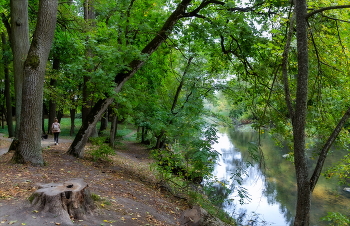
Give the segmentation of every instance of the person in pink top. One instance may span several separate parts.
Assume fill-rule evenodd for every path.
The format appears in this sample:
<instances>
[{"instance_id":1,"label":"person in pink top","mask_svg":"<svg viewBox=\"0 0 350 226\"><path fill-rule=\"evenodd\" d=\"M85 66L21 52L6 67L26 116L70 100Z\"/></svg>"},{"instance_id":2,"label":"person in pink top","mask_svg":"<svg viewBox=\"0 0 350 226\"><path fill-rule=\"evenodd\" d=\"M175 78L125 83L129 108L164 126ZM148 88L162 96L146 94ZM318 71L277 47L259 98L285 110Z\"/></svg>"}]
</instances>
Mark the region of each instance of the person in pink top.
<instances>
[{"instance_id":1,"label":"person in pink top","mask_svg":"<svg viewBox=\"0 0 350 226\"><path fill-rule=\"evenodd\" d=\"M60 128L60 123L58 123L58 119L56 118L55 117L54 124L53 122L51 130L54 136L54 139L55 145L58 145L58 138L61 131Z\"/></svg>"}]
</instances>

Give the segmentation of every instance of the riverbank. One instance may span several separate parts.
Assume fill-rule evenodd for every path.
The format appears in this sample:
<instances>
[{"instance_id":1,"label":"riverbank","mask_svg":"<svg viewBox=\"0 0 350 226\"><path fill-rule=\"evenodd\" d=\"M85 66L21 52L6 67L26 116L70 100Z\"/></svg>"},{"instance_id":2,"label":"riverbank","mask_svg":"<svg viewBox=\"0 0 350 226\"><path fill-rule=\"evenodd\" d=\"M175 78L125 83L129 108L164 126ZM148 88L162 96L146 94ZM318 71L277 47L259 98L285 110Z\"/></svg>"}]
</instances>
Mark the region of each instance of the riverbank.
<instances>
[{"instance_id":1,"label":"riverbank","mask_svg":"<svg viewBox=\"0 0 350 226\"><path fill-rule=\"evenodd\" d=\"M147 225L179 225L178 221L181 214L188 206L185 200L176 198L159 188L157 179L149 166L152 161L148 156L148 149L143 145L130 141L122 141L116 151L116 155L111 157L112 161L102 162L94 162L87 159L77 159L65 154L70 144L71 140L61 139L59 145L53 145L51 136L44 143L43 153L46 163L45 167L34 167L27 165L17 165L9 163L13 153L5 153L0 158L0 224L21 225L63 225L58 216L47 214L31 209L28 198L38 187L38 183L46 183L55 182L60 183L73 178L82 178L88 183L90 190L94 195L96 207L93 214L85 219L80 221L72 219L75 225L85 225L89 226L104 225L126 225L130 226ZM11 144L10 140L2 138L0 144L0 149L4 150Z\"/></svg>"}]
</instances>

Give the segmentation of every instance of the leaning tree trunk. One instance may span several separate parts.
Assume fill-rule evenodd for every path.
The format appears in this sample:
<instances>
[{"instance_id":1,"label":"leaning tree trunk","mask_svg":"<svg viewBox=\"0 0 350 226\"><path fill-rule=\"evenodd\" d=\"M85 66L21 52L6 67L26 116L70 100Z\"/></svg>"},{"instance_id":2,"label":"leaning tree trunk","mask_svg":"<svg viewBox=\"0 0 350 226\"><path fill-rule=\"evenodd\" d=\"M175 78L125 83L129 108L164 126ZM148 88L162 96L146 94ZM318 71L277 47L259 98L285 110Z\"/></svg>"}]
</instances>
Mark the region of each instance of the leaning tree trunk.
<instances>
[{"instance_id":1,"label":"leaning tree trunk","mask_svg":"<svg viewBox=\"0 0 350 226\"><path fill-rule=\"evenodd\" d=\"M88 188L88 184L83 181L83 179L72 179L74 180L67 181L63 183L55 183L43 184L39 185L39 189L34 192L30 198L31 203L35 210L52 213L56 215L66 224L72 224L71 219L85 219L86 215L91 214L95 207L90 192Z\"/></svg>"},{"instance_id":2,"label":"leaning tree trunk","mask_svg":"<svg viewBox=\"0 0 350 226\"><path fill-rule=\"evenodd\" d=\"M67 152L69 154L74 156L78 158L83 158L84 156L84 148L89 138L94 131L96 127L97 122L99 121L103 114L107 109L110 104L114 101L114 98L106 98L108 99L98 101L95 105L91 110L86 120L82 122L82 125L77 134L75 138Z\"/></svg>"},{"instance_id":3,"label":"leaning tree trunk","mask_svg":"<svg viewBox=\"0 0 350 226\"><path fill-rule=\"evenodd\" d=\"M25 64L24 71L25 71L24 82L22 97L23 97L22 102L20 132L18 135L18 146L12 160L17 163L23 163L28 162L34 165L43 165L44 163L42 156L41 143L41 132L42 124L41 120L42 112L43 94L44 78L46 65L53 39L56 23L58 0L41 0L39 6L38 19L32 42Z\"/></svg>"},{"instance_id":4,"label":"leaning tree trunk","mask_svg":"<svg viewBox=\"0 0 350 226\"><path fill-rule=\"evenodd\" d=\"M92 134L93 128L101 118L103 113L107 110L108 106L114 102L114 98L109 98L102 100L98 101L89 113L88 120L83 121L83 125L82 126L70 147L67 153L74 156L79 157L84 157L84 148L88 140L88 136ZM159 32L155 36L144 48L141 52L145 55L150 55L157 50L160 45L168 38L178 20L180 20L185 14L187 8L190 4L192 0L182 0L177 7L169 17ZM116 75L115 80L116 86L114 91L117 93L120 91L126 81L132 77L143 65L145 62L145 60L132 60L129 65L130 70Z\"/></svg>"}]
</instances>

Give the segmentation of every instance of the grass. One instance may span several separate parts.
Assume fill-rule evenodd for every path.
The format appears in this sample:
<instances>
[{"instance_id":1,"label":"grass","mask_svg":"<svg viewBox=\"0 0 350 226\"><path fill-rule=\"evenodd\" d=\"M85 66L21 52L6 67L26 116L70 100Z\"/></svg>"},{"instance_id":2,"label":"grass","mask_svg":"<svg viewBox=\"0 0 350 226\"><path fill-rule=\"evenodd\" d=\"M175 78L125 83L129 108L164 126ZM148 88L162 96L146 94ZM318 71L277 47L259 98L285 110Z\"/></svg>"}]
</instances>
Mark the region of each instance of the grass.
<instances>
[{"instance_id":1,"label":"grass","mask_svg":"<svg viewBox=\"0 0 350 226\"><path fill-rule=\"evenodd\" d=\"M61 128L60 138L74 138L75 136L79 130L82 124L82 119L80 118L76 118L74 122L75 125L74 132L73 136L70 136L70 132L71 122L70 118L62 118L60 122ZM136 130L132 124L118 124L117 138L123 138L124 136L128 137L124 138L130 141L136 141L136 135L131 133ZM5 138L6 137L8 136L8 130L7 125L4 125L4 126L0 128L0 133L4 134ZM49 130L48 129L48 119L44 120L45 131ZM105 136L109 136L109 132L110 128L109 125L105 133ZM97 124L97 130L100 126L100 122L99 121ZM132 134L130 136L126 135ZM15 122L14 125L15 127Z\"/></svg>"}]
</instances>

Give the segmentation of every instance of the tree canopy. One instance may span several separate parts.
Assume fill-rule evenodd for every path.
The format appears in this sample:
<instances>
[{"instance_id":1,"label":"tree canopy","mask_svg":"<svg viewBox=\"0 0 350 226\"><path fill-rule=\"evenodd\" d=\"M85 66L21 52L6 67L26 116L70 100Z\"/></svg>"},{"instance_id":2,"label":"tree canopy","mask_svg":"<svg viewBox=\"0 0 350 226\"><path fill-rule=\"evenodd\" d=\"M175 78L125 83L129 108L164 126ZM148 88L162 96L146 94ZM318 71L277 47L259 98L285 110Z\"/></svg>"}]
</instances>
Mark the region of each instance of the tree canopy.
<instances>
[{"instance_id":1,"label":"tree canopy","mask_svg":"<svg viewBox=\"0 0 350 226\"><path fill-rule=\"evenodd\" d=\"M58 115L80 112L89 113L83 118L81 127L68 151L71 155L83 158L85 144L94 133L97 123L107 111L113 112L116 120L127 120L141 129L141 141L150 143L157 149L166 149L171 147L183 156L185 160L209 173L216 154L210 147L216 138L214 126L218 121L227 122L227 118L211 111L207 103L215 103L218 97L224 96L229 103L231 119L243 122L253 122L254 128L267 129L275 135L276 141L292 146L298 187L298 201L295 225L308 225L308 213L310 206L310 195L317 181L330 146L335 142L348 147L349 88L350 6L347 1L317 0L308 1L304 0L286 1L275 0L261 1L198 0L150 1L124 0L120 1L94 0L59 2L58 11L53 7L50 11L42 1L10 1L2 0L0 4L2 44L2 56L0 76L6 80L7 106L3 111L12 112L11 105L16 107L16 132L18 145L14 161L40 165L44 163L38 143L42 132L42 112L49 111L51 120ZM306 160L305 150L317 148L317 165L310 175ZM57 16L57 25L54 31L56 20L48 26L45 11ZM52 30L46 37L42 29ZM310 138L319 142L309 142ZM346 167L349 160L345 157ZM13 58L9 50L11 45ZM14 64L8 64L10 58Z\"/></svg>"}]
</instances>

